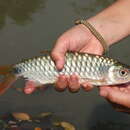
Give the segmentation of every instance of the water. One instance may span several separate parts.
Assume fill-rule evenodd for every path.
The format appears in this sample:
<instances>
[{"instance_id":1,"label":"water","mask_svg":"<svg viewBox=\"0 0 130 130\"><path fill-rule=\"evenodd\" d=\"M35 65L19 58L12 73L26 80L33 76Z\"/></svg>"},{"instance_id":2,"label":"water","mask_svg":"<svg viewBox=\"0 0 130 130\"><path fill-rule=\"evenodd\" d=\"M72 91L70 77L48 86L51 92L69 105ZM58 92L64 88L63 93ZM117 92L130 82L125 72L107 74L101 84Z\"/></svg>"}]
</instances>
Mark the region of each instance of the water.
<instances>
[{"instance_id":1,"label":"water","mask_svg":"<svg viewBox=\"0 0 130 130\"><path fill-rule=\"evenodd\" d=\"M80 18L86 18L96 14L98 12L112 3L112 0L67 0L63 1L59 0L51 1L53 0L11 0L1 0L0 3L0 60L0 64L10 64L15 63L22 59L26 58L40 55L40 51L49 49L50 50L53 46L56 40L63 32L69 28L74 25L74 20ZM37 92L32 95L25 95L21 93L16 92L14 89L10 89L6 94L0 97L0 114L15 111L19 111L33 113L44 112L51 111L56 113L61 118L74 124L78 130L108 129L108 125L104 125L104 122L115 122L113 123L120 122L123 130L125 123L130 123L129 119L130 119L129 115L123 113L119 113L113 110L110 104L107 103L103 98L99 97L97 89L89 93L81 91L78 93L73 94L66 91L62 93L56 92L51 86L45 93L41 92ZM125 63L130 64L129 55L129 45L130 37L113 46L110 50L109 55L114 58L119 59ZM21 80L14 85L17 86L23 86L25 83ZM115 130L115 126L110 123L111 129ZM121 54L119 50L124 50Z\"/></svg>"}]
</instances>

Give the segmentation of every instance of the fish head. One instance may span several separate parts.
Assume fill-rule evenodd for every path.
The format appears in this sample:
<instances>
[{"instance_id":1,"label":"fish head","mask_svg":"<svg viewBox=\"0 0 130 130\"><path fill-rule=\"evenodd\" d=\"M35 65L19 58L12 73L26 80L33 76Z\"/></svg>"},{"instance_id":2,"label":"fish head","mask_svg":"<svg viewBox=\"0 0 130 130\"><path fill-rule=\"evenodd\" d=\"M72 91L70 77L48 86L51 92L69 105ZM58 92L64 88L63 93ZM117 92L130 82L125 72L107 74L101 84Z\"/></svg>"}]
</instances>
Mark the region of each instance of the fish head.
<instances>
[{"instance_id":1,"label":"fish head","mask_svg":"<svg viewBox=\"0 0 130 130\"><path fill-rule=\"evenodd\" d=\"M130 82L130 67L126 65L120 64L116 64L112 66L109 68L109 80L110 80L112 85L121 84L127 83Z\"/></svg>"}]
</instances>

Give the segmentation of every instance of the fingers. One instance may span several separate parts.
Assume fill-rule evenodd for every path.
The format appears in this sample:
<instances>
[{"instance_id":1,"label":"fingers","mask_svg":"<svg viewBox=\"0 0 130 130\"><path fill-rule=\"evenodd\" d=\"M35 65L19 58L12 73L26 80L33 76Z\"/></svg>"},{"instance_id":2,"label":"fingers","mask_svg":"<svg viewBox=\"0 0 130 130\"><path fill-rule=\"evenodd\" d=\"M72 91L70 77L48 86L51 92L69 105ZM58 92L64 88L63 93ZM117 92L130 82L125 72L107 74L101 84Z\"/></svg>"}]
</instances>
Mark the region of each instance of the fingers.
<instances>
[{"instance_id":1,"label":"fingers","mask_svg":"<svg viewBox=\"0 0 130 130\"><path fill-rule=\"evenodd\" d=\"M68 87L70 92L78 92L80 88L80 85L78 77L76 75L72 75L71 77L70 75L70 78L68 82Z\"/></svg>"},{"instance_id":2,"label":"fingers","mask_svg":"<svg viewBox=\"0 0 130 130\"><path fill-rule=\"evenodd\" d=\"M82 84L82 88L86 91L88 92L89 91L93 89L94 87L94 86L87 82L86 82Z\"/></svg>"},{"instance_id":3,"label":"fingers","mask_svg":"<svg viewBox=\"0 0 130 130\"><path fill-rule=\"evenodd\" d=\"M35 83L31 81L27 81L24 88L24 93L26 94L30 94L34 92L36 90Z\"/></svg>"},{"instance_id":4,"label":"fingers","mask_svg":"<svg viewBox=\"0 0 130 130\"><path fill-rule=\"evenodd\" d=\"M130 108L130 99L129 101L130 97L130 93L126 93L123 91L124 92L120 91L120 88L116 87L109 87L105 86L107 87L100 87L100 95L104 97L108 100L114 103L116 103L124 106Z\"/></svg>"},{"instance_id":5,"label":"fingers","mask_svg":"<svg viewBox=\"0 0 130 130\"><path fill-rule=\"evenodd\" d=\"M55 89L58 91L63 91L67 88L68 82L68 80L66 76L63 75L59 76L59 77L56 83Z\"/></svg>"},{"instance_id":6,"label":"fingers","mask_svg":"<svg viewBox=\"0 0 130 130\"><path fill-rule=\"evenodd\" d=\"M59 38L56 43L51 53L52 58L54 61L56 65L57 69L59 69L59 70L63 68L65 60L64 57L67 50L67 43L64 43L67 41L65 39Z\"/></svg>"},{"instance_id":7,"label":"fingers","mask_svg":"<svg viewBox=\"0 0 130 130\"><path fill-rule=\"evenodd\" d=\"M79 84L79 80L78 76L74 75L69 76L71 77L66 77L65 75L61 75L61 77L60 75L56 83L55 89L58 91L64 91L67 87L69 91L75 93L73 92L78 92L80 90L81 86L80 82ZM88 83L85 83L81 85L84 87L82 88L86 91L88 91L92 90L93 86Z\"/></svg>"},{"instance_id":8,"label":"fingers","mask_svg":"<svg viewBox=\"0 0 130 130\"><path fill-rule=\"evenodd\" d=\"M58 81L56 83L56 88L55 86L56 90L60 91L64 91L67 87L68 88L70 92L77 92L80 88L79 80L77 76L75 75L73 75L69 77L67 77L63 75L61 75L58 79Z\"/></svg>"}]
</instances>

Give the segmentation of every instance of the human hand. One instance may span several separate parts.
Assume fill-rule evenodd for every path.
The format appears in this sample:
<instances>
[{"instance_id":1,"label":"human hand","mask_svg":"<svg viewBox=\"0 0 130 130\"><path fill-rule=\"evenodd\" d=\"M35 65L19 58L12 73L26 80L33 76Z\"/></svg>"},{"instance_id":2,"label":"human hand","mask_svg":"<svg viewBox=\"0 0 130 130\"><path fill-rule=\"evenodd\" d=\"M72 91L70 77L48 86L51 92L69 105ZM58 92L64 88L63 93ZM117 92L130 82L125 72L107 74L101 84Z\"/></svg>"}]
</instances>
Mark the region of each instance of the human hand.
<instances>
[{"instance_id":1,"label":"human hand","mask_svg":"<svg viewBox=\"0 0 130 130\"><path fill-rule=\"evenodd\" d=\"M76 26L75 26L70 29L66 32L61 35L57 41L53 49L51 54L53 59L55 62L58 69L62 69L64 65L64 58L65 54L67 51L78 52L83 52L96 54L101 55L103 52L103 48L102 46L92 33L88 30L88 28L81 24ZM66 77L65 75L61 75L56 83L56 89L60 91L62 91L66 89L68 86L68 88L71 92L75 92L75 91L79 90L81 84L79 84L78 80L78 76L74 75L69 76L71 77ZM90 84L88 87L88 83L83 83L82 85L85 90L87 91L91 89L92 87Z\"/></svg>"},{"instance_id":2,"label":"human hand","mask_svg":"<svg viewBox=\"0 0 130 130\"><path fill-rule=\"evenodd\" d=\"M101 55L103 52L103 48L102 46L96 38L92 34L85 26L80 24L80 25L75 26L70 29L61 35L58 39L51 54L55 62L58 69L62 69L64 65L64 56L67 51L71 51L84 52L96 54ZM68 86L69 90L72 91L77 91L80 87L80 85L78 81L78 77L75 75L69 76L71 77L67 77L64 75L60 75L62 76L59 76L58 80L56 83L56 89L60 91L62 91ZM25 86L24 91L26 94L30 94L36 90L35 83L29 82L27 82ZM85 90L89 91L92 87L90 84L88 87L88 83L83 83L85 84L82 84Z\"/></svg>"},{"instance_id":3,"label":"human hand","mask_svg":"<svg viewBox=\"0 0 130 130\"><path fill-rule=\"evenodd\" d=\"M130 97L130 84L125 84L127 85L115 86L110 87L112 86L107 86L99 87L100 96L104 97L108 102L110 102L115 109L116 111L130 113L130 99L129 101Z\"/></svg>"}]
</instances>

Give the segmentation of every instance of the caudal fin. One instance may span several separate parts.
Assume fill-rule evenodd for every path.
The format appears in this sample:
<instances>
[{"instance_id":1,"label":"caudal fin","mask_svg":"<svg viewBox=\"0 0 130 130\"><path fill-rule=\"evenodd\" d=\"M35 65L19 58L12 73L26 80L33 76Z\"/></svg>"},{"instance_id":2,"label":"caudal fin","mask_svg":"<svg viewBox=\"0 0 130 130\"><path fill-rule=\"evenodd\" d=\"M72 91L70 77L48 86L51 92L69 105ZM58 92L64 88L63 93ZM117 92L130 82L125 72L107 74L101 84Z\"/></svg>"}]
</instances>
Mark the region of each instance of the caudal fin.
<instances>
[{"instance_id":1,"label":"caudal fin","mask_svg":"<svg viewBox=\"0 0 130 130\"><path fill-rule=\"evenodd\" d=\"M1 83L0 81L0 95L4 93L7 89L11 87L11 86L16 80L17 79L16 76L11 73L12 67L13 66L0 66L0 75L4 76L3 80L2 81Z\"/></svg>"}]
</instances>

